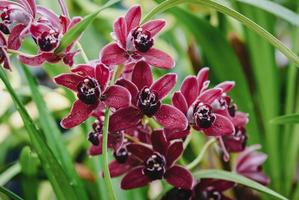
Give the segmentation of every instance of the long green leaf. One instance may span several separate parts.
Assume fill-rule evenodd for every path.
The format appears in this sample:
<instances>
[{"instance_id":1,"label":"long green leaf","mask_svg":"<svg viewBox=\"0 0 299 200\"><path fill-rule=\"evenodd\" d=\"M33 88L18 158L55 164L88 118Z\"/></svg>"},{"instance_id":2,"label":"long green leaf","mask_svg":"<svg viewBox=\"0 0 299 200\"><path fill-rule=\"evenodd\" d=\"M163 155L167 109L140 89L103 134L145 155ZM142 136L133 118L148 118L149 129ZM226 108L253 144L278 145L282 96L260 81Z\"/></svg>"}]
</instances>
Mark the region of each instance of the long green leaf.
<instances>
[{"instance_id":1,"label":"long green leaf","mask_svg":"<svg viewBox=\"0 0 299 200\"><path fill-rule=\"evenodd\" d=\"M20 173L21 169L20 165L19 163L15 163L3 172L1 173L0 178L0 186L3 186L14 177L19 173Z\"/></svg>"},{"instance_id":2,"label":"long green leaf","mask_svg":"<svg viewBox=\"0 0 299 200\"><path fill-rule=\"evenodd\" d=\"M160 4L155 8L143 19L143 23L150 19L152 16L156 14L164 11L174 6L184 3L194 3L206 6L214 9L221 13L225 14L234 18L259 35L266 40L280 51L287 57L294 62L298 64L299 64L299 57L275 37L270 33L260 26L245 16L243 15L231 8L226 4L221 4L219 0L167 0Z\"/></svg>"},{"instance_id":3,"label":"long green leaf","mask_svg":"<svg viewBox=\"0 0 299 200\"><path fill-rule=\"evenodd\" d=\"M0 186L0 192L6 195L13 200L24 200L16 194L9 190L4 187Z\"/></svg>"},{"instance_id":4,"label":"long green leaf","mask_svg":"<svg viewBox=\"0 0 299 200\"><path fill-rule=\"evenodd\" d=\"M275 124L295 124L299 123L299 114L288 114L290 115L285 115L277 117L271 120L270 123Z\"/></svg>"},{"instance_id":5,"label":"long green leaf","mask_svg":"<svg viewBox=\"0 0 299 200\"><path fill-rule=\"evenodd\" d=\"M56 54L58 54L65 50L67 46L68 46L80 36L88 26L91 22L92 23L98 14L105 9L120 1L121 0L110 0L104 5L96 11L91 14L87 16L81 21L73 27L68 31L66 33L62 38L58 47L55 51Z\"/></svg>"},{"instance_id":6,"label":"long green leaf","mask_svg":"<svg viewBox=\"0 0 299 200\"><path fill-rule=\"evenodd\" d=\"M299 15L292 11L272 1L266 0L234 0L236 1L256 7L264 10L274 15L283 19L292 24L296 26L299 26Z\"/></svg>"},{"instance_id":7,"label":"long green leaf","mask_svg":"<svg viewBox=\"0 0 299 200\"><path fill-rule=\"evenodd\" d=\"M43 138L41 133L34 124L33 120L32 120L24 106L15 92L10 83L5 73L3 68L0 67L0 77L6 87L7 90L12 98L19 113L24 123L24 125L29 135L32 144L38 155L42 165L51 183L56 194L58 199L77 199L76 193L71 186L72 183L68 181L68 178L65 173L60 164L56 159L53 153Z\"/></svg>"},{"instance_id":8,"label":"long green leaf","mask_svg":"<svg viewBox=\"0 0 299 200\"><path fill-rule=\"evenodd\" d=\"M245 186L249 187L253 189L264 193L274 197L278 199L285 200L287 200L287 198L264 186L256 182L245 177L232 172L225 171L221 170L202 170L193 174L196 179L203 179L208 178L219 179L223 180L232 181L236 183L241 184Z\"/></svg>"},{"instance_id":9,"label":"long green leaf","mask_svg":"<svg viewBox=\"0 0 299 200\"><path fill-rule=\"evenodd\" d=\"M79 178L76 172L73 164L69 154L67 151L66 147L63 142L62 134L57 126L55 120L48 109L46 104L40 92L39 93L38 85L35 78L32 75L29 70L25 65L21 65L27 79L30 89L31 89L32 97L37 107L40 116L39 120L42 128L45 134L45 137L49 146L54 154L56 158L60 163L66 174L69 178L69 181L72 182L72 186L78 198L83 200L87 199L87 195Z\"/></svg>"}]
</instances>

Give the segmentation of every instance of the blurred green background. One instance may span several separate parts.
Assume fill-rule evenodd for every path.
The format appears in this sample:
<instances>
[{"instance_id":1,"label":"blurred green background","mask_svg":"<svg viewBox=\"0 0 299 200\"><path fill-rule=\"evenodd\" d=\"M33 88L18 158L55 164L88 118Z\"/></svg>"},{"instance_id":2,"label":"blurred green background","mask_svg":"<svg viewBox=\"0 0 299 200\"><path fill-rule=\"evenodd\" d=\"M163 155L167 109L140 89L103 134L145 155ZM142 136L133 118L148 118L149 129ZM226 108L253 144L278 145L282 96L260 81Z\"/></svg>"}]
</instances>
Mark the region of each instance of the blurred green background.
<instances>
[{"instance_id":1,"label":"blurred green background","mask_svg":"<svg viewBox=\"0 0 299 200\"><path fill-rule=\"evenodd\" d=\"M295 125L278 126L270 123L270 120L279 115L298 112L298 70L285 56L276 50L266 41L233 19L217 12L199 5L189 4L183 4L155 17L160 17L166 19L168 23L166 27L155 41L155 45L173 56L176 61L176 67L172 70L178 74L177 90L184 78L190 74L196 74L200 68L206 66L210 67L210 77L212 86L224 80L236 80L236 86L232 94L233 99L238 105L240 110L250 114L250 122L247 128L250 144L260 143L263 147L262 151L266 152L269 156L265 166L266 173L271 179L271 188L291 199L299 199L299 189L297 173L299 146L299 126ZM26 199L56 199L53 191L36 155L32 150L28 135L9 95L1 81L0 89L0 185L8 188ZM89 145L87 137L90 126L90 120L83 125L69 130L61 129L62 135L61 139L71 156L72 160L76 162L76 170L84 181L84 186L90 199L107 199L103 180L96 179L101 170L99 157L89 157L86 152ZM97 18L84 33L80 42L90 60L98 59L100 49L112 40L110 36L113 22L117 17L124 14L131 5L140 4L144 15L157 5L157 1L149 0L131 1L125 0L100 13ZM58 125L61 118L69 111L74 95L56 86L50 78L69 69L61 63L56 64L45 64L43 68L29 68L40 84L40 90L50 111ZM232 7L248 17L278 38L287 46L297 53L299 49L299 31L295 26L261 9L232 0ZM13 57L13 72L7 74L11 83L32 117L38 124L42 123L37 109L23 71L17 59ZM128 191L121 191L118 186L120 179L114 179L115 188L119 199L155 199L163 189L163 184L154 184L149 187ZM94 11L107 1L101 0L66 0L71 16L85 16ZM205 141L201 135L196 135L184 156L187 160L193 158L199 151L198 147ZM295 12L299 11L299 0L276 0L275 2ZM60 13L58 1L40 0L39 3ZM21 50L30 53L35 52L32 40L28 39ZM154 69L156 78L169 71ZM238 197L238 191L247 194L243 187L230 192ZM79 54L76 59L76 63L82 63L83 60ZM270 199L261 195L253 197L249 195L250 199L257 198ZM226 167L219 163L219 168ZM0 198L8 198L0 194ZM203 164L202 168L208 167Z\"/></svg>"}]
</instances>

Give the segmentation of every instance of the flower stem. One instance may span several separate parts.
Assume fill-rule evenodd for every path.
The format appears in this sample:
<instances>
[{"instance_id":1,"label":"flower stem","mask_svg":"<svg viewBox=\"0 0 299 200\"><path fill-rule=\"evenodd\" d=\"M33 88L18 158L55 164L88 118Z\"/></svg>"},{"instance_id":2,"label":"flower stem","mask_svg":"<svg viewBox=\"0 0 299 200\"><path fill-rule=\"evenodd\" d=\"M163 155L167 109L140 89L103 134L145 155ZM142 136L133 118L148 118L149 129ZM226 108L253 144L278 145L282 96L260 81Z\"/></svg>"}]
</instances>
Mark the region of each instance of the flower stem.
<instances>
[{"instance_id":1,"label":"flower stem","mask_svg":"<svg viewBox=\"0 0 299 200\"><path fill-rule=\"evenodd\" d=\"M79 42L76 43L78 50L79 48L82 57L85 63L88 63L89 61L89 60L82 46Z\"/></svg>"},{"instance_id":2,"label":"flower stem","mask_svg":"<svg viewBox=\"0 0 299 200\"><path fill-rule=\"evenodd\" d=\"M109 119L110 109L108 108L106 108L105 113L104 125L103 129L103 133L102 150L102 166L104 173L104 179L107 190L108 195L110 200L116 200L116 196L113 190L113 188L109 170L108 161L108 149L107 145L108 141L108 135Z\"/></svg>"},{"instance_id":3,"label":"flower stem","mask_svg":"<svg viewBox=\"0 0 299 200\"><path fill-rule=\"evenodd\" d=\"M102 166L104 174L104 179L106 187L108 192L109 198L111 200L116 200L116 196L113 189L110 173L109 169L108 158L108 136L109 122L110 108L106 106L104 120L103 132L102 151ZM110 85L112 85L113 84L116 78L116 74L117 74L119 68L116 68L113 73L112 80L111 78Z\"/></svg>"},{"instance_id":4,"label":"flower stem","mask_svg":"<svg viewBox=\"0 0 299 200\"><path fill-rule=\"evenodd\" d=\"M191 163L186 166L186 168L190 170L197 166L201 161L205 153L209 146L216 142L216 138L213 138L209 140L203 147L199 154Z\"/></svg>"}]
</instances>

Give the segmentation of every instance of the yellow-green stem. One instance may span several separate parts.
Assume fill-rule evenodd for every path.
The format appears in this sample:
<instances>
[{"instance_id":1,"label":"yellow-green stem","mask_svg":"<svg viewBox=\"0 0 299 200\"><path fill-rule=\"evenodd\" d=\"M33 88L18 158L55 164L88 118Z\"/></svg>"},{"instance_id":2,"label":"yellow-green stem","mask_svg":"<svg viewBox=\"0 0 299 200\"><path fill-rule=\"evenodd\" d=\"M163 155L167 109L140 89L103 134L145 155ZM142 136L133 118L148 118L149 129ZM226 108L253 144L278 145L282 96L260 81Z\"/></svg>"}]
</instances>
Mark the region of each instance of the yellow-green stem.
<instances>
[{"instance_id":1,"label":"yellow-green stem","mask_svg":"<svg viewBox=\"0 0 299 200\"><path fill-rule=\"evenodd\" d=\"M186 166L186 168L190 170L197 166L201 161L205 153L209 146L216 142L216 138L213 138L211 139L204 145L202 149L198 155L191 163Z\"/></svg>"}]
</instances>

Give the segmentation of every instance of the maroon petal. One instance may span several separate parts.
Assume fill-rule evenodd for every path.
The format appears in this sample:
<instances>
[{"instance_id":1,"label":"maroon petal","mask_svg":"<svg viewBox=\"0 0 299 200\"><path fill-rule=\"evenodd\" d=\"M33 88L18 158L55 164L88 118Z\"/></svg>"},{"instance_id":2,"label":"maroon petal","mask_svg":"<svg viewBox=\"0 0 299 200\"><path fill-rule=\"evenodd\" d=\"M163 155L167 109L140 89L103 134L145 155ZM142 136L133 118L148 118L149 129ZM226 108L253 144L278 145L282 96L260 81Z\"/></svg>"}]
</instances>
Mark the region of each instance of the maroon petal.
<instances>
[{"instance_id":1,"label":"maroon petal","mask_svg":"<svg viewBox=\"0 0 299 200\"><path fill-rule=\"evenodd\" d=\"M106 88L107 85L110 78L110 72L109 68L102 64L98 64L96 67L95 72L96 79L97 79L102 91Z\"/></svg>"},{"instance_id":2,"label":"maroon petal","mask_svg":"<svg viewBox=\"0 0 299 200\"><path fill-rule=\"evenodd\" d=\"M249 120L248 118L248 114L246 113L240 112L236 112L235 116L232 119L232 121L235 127L243 127L247 124Z\"/></svg>"},{"instance_id":3,"label":"maroon petal","mask_svg":"<svg viewBox=\"0 0 299 200\"><path fill-rule=\"evenodd\" d=\"M122 49L115 43L112 43L107 45L102 49L100 57L102 62L103 63L107 65L112 65L125 64L125 63L127 60L127 53Z\"/></svg>"},{"instance_id":4,"label":"maroon petal","mask_svg":"<svg viewBox=\"0 0 299 200\"><path fill-rule=\"evenodd\" d=\"M114 132L124 130L132 127L137 125L140 121L143 115L142 114L137 108L133 107L126 107L128 108L123 108L118 110L114 113L111 115L110 119L109 128L110 132Z\"/></svg>"},{"instance_id":5,"label":"maroon petal","mask_svg":"<svg viewBox=\"0 0 299 200\"><path fill-rule=\"evenodd\" d=\"M111 107L118 109L120 108L129 106L129 105L131 101L131 97L129 91L125 88L121 86L115 85L108 87L106 91L104 92L103 96L104 100L103 100L105 104Z\"/></svg>"},{"instance_id":6,"label":"maroon petal","mask_svg":"<svg viewBox=\"0 0 299 200\"><path fill-rule=\"evenodd\" d=\"M130 92L131 96L131 101L133 105L136 105L137 101L137 96L139 92L137 86L131 82L125 79L121 79L116 82L116 85L119 85L124 87Z\"/></svg>"},{"instance_id":7,"label":"maroon petal","mask_svg":"<svg viewBox=\"0 0 299 200\"><path fill-rule=\"evenodd\" d=\"M45 24L39 23L35 23L37 24L33 24L31 25L29 30L33 38L37 38L41 36L43 32L50 32L51 28Z\"/></svg>"},{"instance_id":8,"label":"maroon petal","mask_svg":"<svg viewBox=\"0 0 299 200\"><path fill-rule=\"evenodd\" d=\"M128 145L127 146L127 150L134 155L134 156L142 161L146 161L151 155L152 157L153 151L153 150L143 145L139 144L130 144Z\"/></svg>"},{"instance_id":9,"label":"maroon petal","mask_svg":"<svg viewBox=\"0 0 299 200\"><path fill-rule=\"evenodd\" d=\"M7 53L2 46L1 48L0 46L0 53L2 53L4 57L3 63L3 67L8 70L11 70L11 66L10 62L9 57L7 54Z\"/></svg>"},{"instance_id":10,"label":"maroon petal","mask_svg":"<svg viewBox=\"0 0 299 200\"><path fill-rule=\"evenodd\" d=\"M79 52L77 49L76 51L70 52L65 53L63 58L63 62L67 65L71 67L73 66L74 62L74 58Z\"/></svg>"},{"instance_id":11,"label":"maroon petal","mask_svg":"<svg viewBox=\"0 0 299 200\"><path fill-rule=\"evenodd\" d=\"M204 133L209 136L216 136L231 135L233 134L235 130L233 125L231 121L228 118L218 114L215 114L216 118L214 122L210 128L204 129Z\"/></svg>"},{"instance_id":12,"label":"maroon petal","mask_svg":"<svg viewBox=\"0 0 299 200\"><path fill-rule=\"evenodd\" d=\"M70 114L61 121L61 123L60 123L63 128L68 129L78 125L85 121L89 116L94 109L95 109L97 105L89 105L85 104L79 100L75 101L71 110Z\"/></svg>"},{"instance_id":13,"label":"maroon petal","mask_svg":"<svg viewBox=\"0 0 299 200\"><path fill-rule=\"evenodd\" d=\"M124 17L119 17L114 23L113 28L115 35L119 41L121 46L125 49L126 47L127 28L127 25Z\"/></svg>"},{"instance_id":14,"label":"maroon petal","mask_svg":"<svg viewBox=\"0 0 299 200\"><path fill-rule=\"evenodd\" d=\"M177 131L165 129L164 130L165 133L168 141L174 140L177 139L182 139L189 135L190 133L190 129L188 128L185 130L181 131Z\"/></svg>"},{"instance_id":15,"label":"maroon petal","mask_svg":"<svg viewBox=\"0 0 299 200\"><path fill-rule=\"evenodd\" d=\"M163 131L164 130L156 130L155 132L154 130L151 136L151 140L154 152L155 151L156 151L165 156L166 155L169 143L168 142Z\"/></svg>"},{"instance_id":16,"label":"maroon petal","mask_svg":"<svg viewBox=\"0 0 299 200\"><path fill-rule=\"evenodd\" d=\"M121 182L121 188L125 190L130 189L141 187L145 186L147 184L151 181L149 177L143 174L143 167L137 167L129 172L129 173L124 176Z\"/></svg>"},{"instance_id":17,"label":"maroon petal","mask_svg":"<svg viewBox=\"0 0 299 200\"><path fill-rule=\"evenodd\" d=\"M50 21L51 26L57 29L57 31L62 32L62 28L59 17L52 11L51 10L46 8L42 6L37 6L37 12L42 16L48 20Z\"/></svg>"},{"instance_id":18,"label":"maroon petal","mask_svg":"<svg viewBox=\"0 0 299 200\"><path fill-rule=\"evenodd\" d=\"M144 57L146 62L151 65L161 68L166 69L170 69L174 67L175 65L175 63L171 56L160 50L154 48L150 48L146 53L139 52L139 54L140 54Z\"/></svg>"},{"instance_id":19,"label":"maroon petal","mask_svg":"<svg viewBox=\"0 0 299 200\"><path fill-rule=\"evenodd\" d=\"M190 172L184 168L179 166L173 166L172 168L168 169L165 175L165 178L168 183L176 187L177 188L187 189L191 189L192 187L193 182L193 178Z\"/></svg>"},{"instance_id":20,"label":"maroon petal","mask_svg":"<svg viewBox=\"0 0 299 200\"><path fill-rule=\"evenodd\" d=\"M42 65L45 61L52 57L53 54L51 53L42 53L36 56L33 56L19 55L19 61L23 63L24 64L32 66L38 66Z\"/></svg>"},{"instance_id":21,"label":"maroon petal","mask_svg":"<svg viewBox=\"0 0 299 200\"><path fill-rule=\"evenodd\" d=\"M78 65L70 71L73 71L71 72L76 73L83 77L94 77L95 75L95 69L92 65L86 64L80 64Z\"/></svg>"},{"instance_id":22,"label":"maroon petal","mask_svg":"<svg viewBox=\"0 0 299 200\"><path fill-rule=\"evenodd\" d=\"M139 61L135 66L133 71L132 78L132 82L137 86L139 90L142 90L146 85L146 87L150 87L152 85L153 79L150 67L147 63L143 61Z\"/></svg>"},{"instance_id":23,"label":"maroon petal","mask_svg":"<svg viewBox=\"0 0 299 200\"><path fill-rule=\"evenodd\" d=\"M122 163L122 164L115 160L113 161L109 164L110 177L111 175L112 179L114 177L120 176L124 174L129 171L132 167L132 166L126 163Z\"/></svg>"},{"instance_id":24,"label":"maroon petal","mask_svg":"<svg viewBox=\"0 0 299 200\"><path fill-rule=\"evenodd\" d=\"M213 103L216 99L220 98L222 94L222 89L218 88L214 88L216 89L210 89L205 91L198 97L199 101L203 102L204 103L209 104Z\"/></svg>"},{"instance_id":25,"label":"maroon petal","mask_svg":"<svg viewBox=\"0 0 299 200\"><path fill-rule=\"evenodd\" d=\"M138 26L139 26L140 21L141 17L141 10L140 6L136 5L137 6L132 6L129 10L125 16L126 24L127 24L127 28L128 32Z\"/></svg>"},{"instance_id":26,"label":"maroon petal","mask_svg":"<svg viewBox=\"0 0 299 200\"><path fill-rule=\"evenodd\" d=\"M99 145L91 145L91 146L88 150L88 154L92 156L101 155L102 153L102 142L100 142ZM100 137L100 141L102 140Z\"/></svg>"},{"instance_id":27,"label":"maroon petal","mask_svg":"<svg viewBox=\"0 0 299 200\"><path fill-rule=\"evenodd\" d=\"M166 160L167 158L167 162L166 162L168 167L171 167L174 163L182 154L184 149L183 148L183 143L181 141L177 141L173 143L172 143L169 148L167 153Z\"/></svg>"},{"instance_id":28,"label":"maroon petal","mask_svg":"<svg viewBox=\"0 0 299 200\"><path fill-rule=\"evenodd\" d=\"M204 85L207 80L208 82L208 76L209 68L205 67L203 68L198 72L197 77L198 84L199 88L199 93L204 87Z\"/></svg>"},{"instance_id":29,"label":"maroon petal","mask_svg":"<svg viewBox=\"0 0 299 200\"><path fill-rule=\"evenodd\" d=\"M172 73L169 73L165 75L161 77L161 78L154 82L152 86L151 85L151 90L156 92L160 100L164 98L174 87L175 86L177 77L176 74Z\"/></svg>"},{"instance_id":30,"label":"maroon petal","mask_svg":"<svg viewBox=\"0 0 299 200\"><path fill-rule=\"evenodd\" d=\"M26 26L22 24L19 24L15 26L12 30L8 38L8 48L11 49L18 50L21 46L21 39L20 35L22 31L23 31Z\"/></svg>"},{"instance_id":31,"label":"maroon petal","mask_svg":"<svg viewBox=\"0 0 299 200\"><path fill-rule=\"evenodd\" d=\"M187 102L185 98L181 92L175 92L172 98L172 101L173 105L185 114L186 114L188 110L188 106Z\"/></svg>"},{"instance_id":32,"label":"maroon petal","mask_svg":"<svg viewBox=\"0 0 299 200\"><path fill-rule=\"evenodd\" d=\"M235 82L233 81L225 81L221 83L216 86L215 88L220 88L222 89L224 93L228 93L229 92L234 88L235 84Z\"/></svg>"},{"instance_id":33,"label":"maroon petal","mask_svg":"<svg viewBox=\"0 0 299 200\"><path fill-rule=\"evenodd\" d=\"M152 20L148 22L143 25L142 26L143 29L149 31L151 33L151 37L153 37L158 33L160 32L162 28L166 25L166 21L164 20L159 19L155 20Z\"/></svg>"},{"instance_id":34,"label":"maroon petal","mask_svg":"<svg viewBox=\"0 0 299 200\"><path fill-rule=\"evenodd\" d=\"M66 74L62 74L55 77L54 78L55 83L61 85L74 91L77 91L77 87L80 82L84 80L84 77L75 74L67 73Z\"/></svg>"},{"instance_id":35,"label":"maroon petal","mask_svg":"<svg viewBox=\"0 0 299 200\"><path fill-rule=\"evenodd\" d=\"M160 109L158 111L154 116L157 122L161 124L164 128L174 130L184 130L187 128L188 124L188 122L184 114L179 110L173 106L167 105L161 105Z\"/></svg>"},{"instance_id":36,"label":"maroon petal","mask_svg":"<svg viewBox=\"0 0 299 200\"><path fill-rule=\"evenodd\" d=\"M182 85L180 89L181 93L183 94L189 106L193 103L198 96L199 94L199 88L197 80L195 76L189 76L183 81Z\"/></svg>"}]
</instances>

